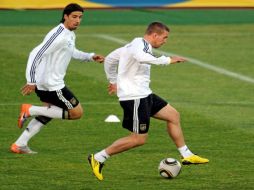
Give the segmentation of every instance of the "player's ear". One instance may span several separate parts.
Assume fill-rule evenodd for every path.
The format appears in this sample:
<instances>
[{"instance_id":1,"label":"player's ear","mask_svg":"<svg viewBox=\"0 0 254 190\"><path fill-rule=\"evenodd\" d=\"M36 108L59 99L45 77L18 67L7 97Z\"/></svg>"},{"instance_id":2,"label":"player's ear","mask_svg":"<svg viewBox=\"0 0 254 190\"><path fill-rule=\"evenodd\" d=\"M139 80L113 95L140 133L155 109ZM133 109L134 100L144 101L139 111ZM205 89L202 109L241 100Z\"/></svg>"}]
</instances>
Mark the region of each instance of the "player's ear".
<instances>
[{"instance_id":1,"label":"player's ear","mask_svg":"<svg viewBox=\"0 0 254 190\"><path fill-rule=\"evenodd\" d=\"M64 20L66 21L68 17L68 15L66 14L64 14Z\"/></svg>"},{"instance_id":2,"label":"player's ear","mask_svg":"<svg viewBox=\"0 0 254 190\"><path fill-rule=\"evenodd\" d=\"M157 38L159 34L155 32L153 34L153 38L156 39Z\"/></svg>"}]
</instances>

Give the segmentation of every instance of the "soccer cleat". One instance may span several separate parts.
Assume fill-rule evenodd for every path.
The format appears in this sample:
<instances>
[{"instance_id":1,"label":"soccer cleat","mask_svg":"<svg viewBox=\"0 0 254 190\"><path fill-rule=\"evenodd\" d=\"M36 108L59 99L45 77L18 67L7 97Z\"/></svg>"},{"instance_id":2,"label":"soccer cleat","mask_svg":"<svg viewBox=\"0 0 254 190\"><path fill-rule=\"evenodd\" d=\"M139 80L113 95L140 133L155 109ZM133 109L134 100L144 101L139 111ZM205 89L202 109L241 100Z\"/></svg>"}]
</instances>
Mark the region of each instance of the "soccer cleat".
<instances>
[{"instance_id":1,"label":"soccer cleat","mask_svg":"<svg viewBox=\"0 0 254 190\"><path fill-rule=\"evenodd\" d=\"M30 117L29 108L33 105L29 104L22 104L20 110L20 114L18 118L18 127L21 128L22 128L27 118Z\"/></svg>"},{"instance_id":2,"label":"soccer cleat","mask_svg":"<svg viewBox=\"0 0 254 190\"><path fill-rule=\"evenodd\" d=\"M33 151L27 146L19 146L14 143L15 144L12 144L10 148L11 152L18 154L34 154L38 153Z\"/></svg>"},{"instance_id":3,"label":"soccer cleat","mask_svg":"<svg viewBox=\"0 0 254 190\"><path fill-rule=\"evenodd\" d=\"M97 178L99 180L103 180L102 169L102 168L104 165L105 164L101 163L94 159L94 155L92 154L91 154L88 156L88 160L94 174Z\"/></svg>"},{"instance_id":4,"label":"soccer cleat","mask_svg":"<svg viewBox=\"0 0 254 190\"><path fill-rule=\"evenodd\" d=\"M203 158L197 155L193 155L185 158L182 158L182 163L183 165L198 164L204 164L209 162L209 160L205 158Z\"/></svg>"}]
</instances>

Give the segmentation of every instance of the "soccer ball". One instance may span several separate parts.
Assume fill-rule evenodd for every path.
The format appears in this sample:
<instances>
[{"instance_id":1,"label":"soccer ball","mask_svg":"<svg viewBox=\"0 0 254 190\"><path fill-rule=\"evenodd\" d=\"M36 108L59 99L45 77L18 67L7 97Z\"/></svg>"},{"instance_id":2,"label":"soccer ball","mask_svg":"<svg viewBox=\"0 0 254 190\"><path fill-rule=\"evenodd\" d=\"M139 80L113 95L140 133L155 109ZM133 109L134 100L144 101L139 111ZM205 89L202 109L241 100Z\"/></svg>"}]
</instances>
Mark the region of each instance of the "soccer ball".
<instances>
[{"instance_id":1,"label":"soccer ball","mask_svg":"<svg viewBox=\"0 0 254 190\"><path fill-rule=\"evenodd\" d=\"M162 160L161 159L160 165L159 163L158 170L159 172L162 177L170 179L175 177L180 173L181 169L181 165L179 161L173 158L166 158Z\"/></svg>"}]
</instances>

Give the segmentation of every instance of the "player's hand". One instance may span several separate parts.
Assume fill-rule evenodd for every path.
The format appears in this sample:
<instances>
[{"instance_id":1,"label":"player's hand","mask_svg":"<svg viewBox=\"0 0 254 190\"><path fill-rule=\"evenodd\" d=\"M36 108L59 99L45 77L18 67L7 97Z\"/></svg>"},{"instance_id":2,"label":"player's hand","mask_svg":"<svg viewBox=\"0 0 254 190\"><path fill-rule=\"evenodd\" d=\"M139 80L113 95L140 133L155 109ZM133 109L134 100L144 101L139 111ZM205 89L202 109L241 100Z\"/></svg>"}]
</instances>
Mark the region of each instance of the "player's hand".
<instances>
[{"instance_id":1,"label":"player's hand","mask_svg":"<svg viewBox=\"0 0 254 190\"><path fill-rule=\"evenodd\" d=\"M21 88L21 92L23 96L26 95L28 95L35 91L36 85L31 84L27 84L25 85Z\"/></svg>"},{"instance_id":2,"label":"player's hand","mask_svg":"<svg viewBox=\"0 0 254 190\"><path fill-rule=\"evenodd\" d=\"M100 55L95 55L91 58L93 58L93 60L99 63L103 63L104 61L104 56Z\"/></svg>"},{"instance_id":3,"label":"player's hand","mask_svg":"<svg viewBox=\"0 0 254 190\"><path fill-rule=\"evenodd\" d=\"M109 95L112 95L117 93L117 84L111 84L111 82L108 86L108 91Z\"/></svg>"},{"instance_id":4,"label":"player's hand","mask_svg":"<svg viewBox=\"0 0 254 190\"><path fill-rule=\"evenodd\" d=\"M175 56L171 56L173 57L169 57L171 58L171 62L169 63L173 64L183 62L187 61L186 60L186 59L181 57Z\"/></svg>"}]
</instances>

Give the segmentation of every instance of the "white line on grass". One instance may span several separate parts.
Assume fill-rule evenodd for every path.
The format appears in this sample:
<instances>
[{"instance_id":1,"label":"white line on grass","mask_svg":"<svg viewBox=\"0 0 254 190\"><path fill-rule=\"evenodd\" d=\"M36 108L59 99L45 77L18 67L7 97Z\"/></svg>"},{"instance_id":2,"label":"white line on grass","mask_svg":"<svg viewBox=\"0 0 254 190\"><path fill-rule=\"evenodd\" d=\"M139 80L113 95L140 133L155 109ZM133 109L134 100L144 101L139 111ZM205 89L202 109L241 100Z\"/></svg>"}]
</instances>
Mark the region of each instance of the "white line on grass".
<instances>
[{"instance_id":1,"label":"white line on grass","mask_svg":"<svg viewBox=\"0 0 254 190\"><path fill-rule=\"evenodd\" d=\"M251 83L254 83L254 79L250 77L239 74L222 68L206 63L193 58L187 57L183 56L190 61L190 63L194 64L201 67L218 73L224 75L228 76L232 78L235 78L239 80ZM97 37L110 41L115 42L122 45L128 43L128 41L122 39L107 35L103 34L98 34ZM155 50L155 52L169 56L175 55L177 56L181 56L174 53L171 53L159 50Z\"/></svg>"}]
</instances>

